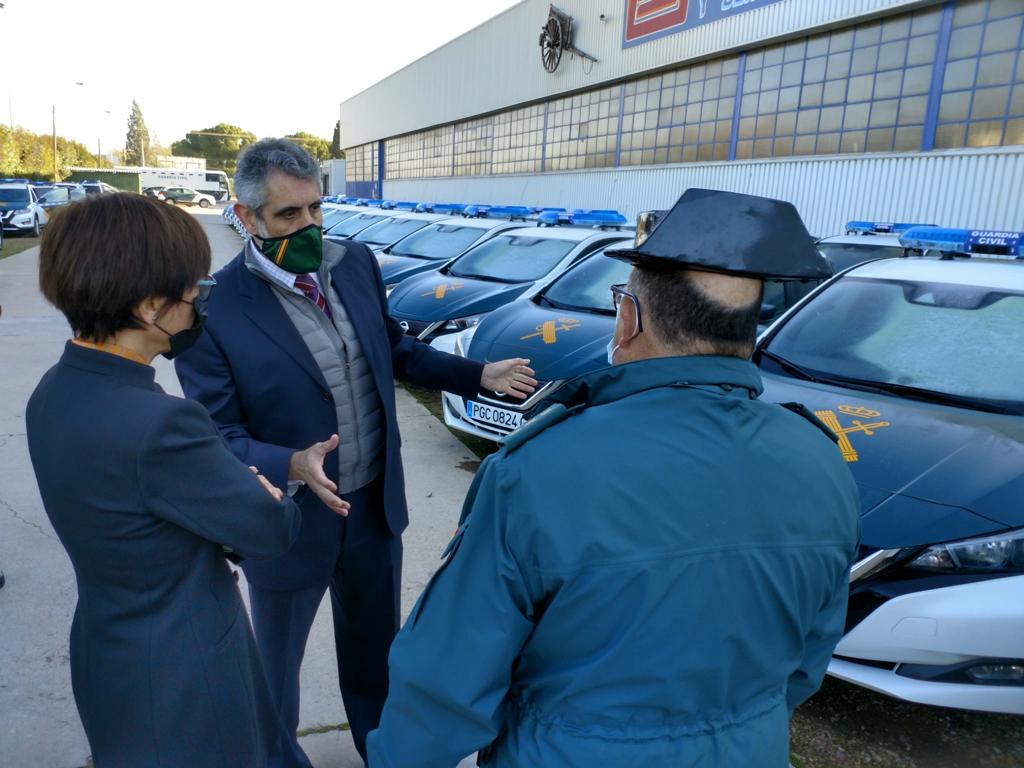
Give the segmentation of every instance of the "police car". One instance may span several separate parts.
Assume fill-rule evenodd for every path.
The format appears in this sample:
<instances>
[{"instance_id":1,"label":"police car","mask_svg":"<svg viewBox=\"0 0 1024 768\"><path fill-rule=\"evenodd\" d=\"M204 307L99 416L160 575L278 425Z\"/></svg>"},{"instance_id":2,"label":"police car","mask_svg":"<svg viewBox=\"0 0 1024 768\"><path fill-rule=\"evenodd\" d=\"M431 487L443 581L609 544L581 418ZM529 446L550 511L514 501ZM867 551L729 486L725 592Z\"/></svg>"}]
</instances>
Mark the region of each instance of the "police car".
<instances>
[{"instance_id":1,"label":"police car","mask_svg":"<svg viewBox=\"0 0 1024 768\"><path fill-rule=\"evenodd\" d=\"M625 218L619 213L600 211L558 215L543 218L554 226L522 226L507 230L477 245L441 268L412 277L398 284L389 297L390 313L408 333L429 342L441 334L458 332L475 325L488 313L541 285L588 255L609 245L633 239L619 230L625 225ZM488 211L491 216L504 215L508 210L499 208ZM528 209L516 209L519 215L529 214Z\"/></svg>"},{"instance_id":2,"label":"police car","mask_svg":"<svg viewBox=\"0 0 1024 768\"><path fill-rule=\"evenodd\" d=\"M360 206L357 213L333 224L329 228L325 227L325 239L333 241L339 241L351 238L370 226L390 218L390 214L387 210L373 209L368 209L364 206Z\"/></svg>"},{"instance_id":3,"label":"police car","mask_svg":"<svg viewBox=\"0 0 1024 768\"><path fill-rule=\"evenodd\" d=\"M451 218L449 214L439 213L421 213L410 210L400 210L392 212L390 216L360 231L350 238L366 245L376 254L380 254L383 250L409 235L422 229L431 224Z\"/></svg>"},{"instance_id":4,"label":"police car","mask_svg":"<svg viewBox=\"0 0 1024 768\"><path fill-rule=\"evenodd\" d=\"M399 282L421 273L434 270L474 246L506 230L523 226L512 218L486 217L474 218L449 218L432 223L408 235L395 243L380 250L378 260L388 295ZM437 214L461 215L466 207L459 204L420 205L417 209Z\"/></svg>"},{"instance_id":5,"label":"police car","mask_svg":"<svg viewBox=\"0 0 1024 768\"><path fill-rule=\"evenodd\" d=\"M927 224L900 223L856 220L847 222L844 235L833 236L820 239L817 244L819 249L830 263L835 273L868 260L902 256L904 250L899 240L900 234L915 226L935 226Z\"/></svg>"},{"instance_id":6,"label":"police car","mask_svg":"<svg viewBox=\"0 0 1024 768\"><path fill-rule=\"evenodd\" d=\"M543 409L545 400L569 379L607 366L607 345L614 331L615 313L610 290L612 285L627 282L632 268L631 264L606 256L603 249L581 261L522 299L495 310L477 325L453 337L441 337L433 343L438 348L483 362L514 357L529 358L539 383L536 392L524 402L491 391L481 390L476 398L468 401L453 393L443 393L444 416L447 426L500 443L531 414ZM766 280L759 331L819 285L820 281L794 281Z\"/></svg>"},{"instance_id":7,"label":"police car","mask_svg":"<svg viewBox=\"0 0 1024 768\"><path fill-rule=\"evenodd\" d=\"M838 446L859 485L862 507L862 536L858 561L852 570L847 627L828 669L833 676L906 700L933 705L1024 715L1024 394L1024 234L914 227L901 234L900 246L925 255L874 261L854 267L825 284L777 322L759 339L754 359L762 371L766 400L803 403L838 436Z\"/></svg>"},{"instance_id":8,"label":"police car","mask_svg":"<svg viewBox=\"0 0 1024 768\"><path fill-rule=\"evenodd\" d=\"M358 206L343 203L323 202L321 208L323 220L322 228L326 231L335 225L351 217L366 211L366 209Z\"/></svg>"}]
</instances>

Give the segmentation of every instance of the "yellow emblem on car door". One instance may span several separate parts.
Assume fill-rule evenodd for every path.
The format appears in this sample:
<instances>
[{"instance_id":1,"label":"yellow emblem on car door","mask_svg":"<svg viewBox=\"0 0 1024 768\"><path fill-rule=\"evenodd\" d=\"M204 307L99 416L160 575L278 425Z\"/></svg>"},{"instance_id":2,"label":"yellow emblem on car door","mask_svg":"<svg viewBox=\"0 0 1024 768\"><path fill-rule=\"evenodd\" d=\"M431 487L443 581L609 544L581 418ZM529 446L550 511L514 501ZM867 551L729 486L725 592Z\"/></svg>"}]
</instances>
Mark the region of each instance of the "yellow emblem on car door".
<instances>
[{"instance_id":1,"label":"yellow emblem on car door","mask_svg":"<svg viewBox=\"0 0 1024 768\"><path fill-rule=\"evenodd\" d=\"M872 436L879 429L891 426L889 421L870 421L881 416L880 412L859 406L841 405L836 409L843 415L857 418L852 418L849 426L843 427L835 412L831 410L823 410L815 411L815 415L837 435L842 456L848 462L855 462L859 460L859 456L850 439L850 434L861 433L867 436Z\"/></svg>"}]
</instances>

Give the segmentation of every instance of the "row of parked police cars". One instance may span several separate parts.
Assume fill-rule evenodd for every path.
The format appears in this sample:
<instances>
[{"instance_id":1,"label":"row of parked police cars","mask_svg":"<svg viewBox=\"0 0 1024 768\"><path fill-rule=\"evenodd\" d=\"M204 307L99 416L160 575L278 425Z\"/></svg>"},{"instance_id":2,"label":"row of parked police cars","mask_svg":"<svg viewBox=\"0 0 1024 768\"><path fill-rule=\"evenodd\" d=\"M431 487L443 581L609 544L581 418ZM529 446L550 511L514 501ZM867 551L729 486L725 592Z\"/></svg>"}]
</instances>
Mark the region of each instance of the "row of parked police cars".
<instances>
[{"instance_id":1,"label":"row of parked police cars","mask_svg":"<svg viewBox=\"0 0 1024 768\"><path fill-rule=\"evenodd\" d=\"M862 503L862 538L858 560L851 573L847 628L828 669L836 677L912 702L1024 715L1024 265L1024 233L952 229L923 224L850 221L844 235L822 238L818 248L835 276L823 282L766 282L754 362L762 373L767 401L804 403L836 434L839 448L858 482ZM444 420L451 428L499 442L538 412L567 379L603 366L616 317L609 286L627 281L630 266L604 255L606 249L643 236L618 212L324 198L325 238L362 241L377 254L392 314L406 332L447 351L484 362L517 356L529 359L541 384L524 404L484 388L472 399L443 393ZM242 225L229 207L224 215L242 235Z\"/></svg>"}]
</instances>

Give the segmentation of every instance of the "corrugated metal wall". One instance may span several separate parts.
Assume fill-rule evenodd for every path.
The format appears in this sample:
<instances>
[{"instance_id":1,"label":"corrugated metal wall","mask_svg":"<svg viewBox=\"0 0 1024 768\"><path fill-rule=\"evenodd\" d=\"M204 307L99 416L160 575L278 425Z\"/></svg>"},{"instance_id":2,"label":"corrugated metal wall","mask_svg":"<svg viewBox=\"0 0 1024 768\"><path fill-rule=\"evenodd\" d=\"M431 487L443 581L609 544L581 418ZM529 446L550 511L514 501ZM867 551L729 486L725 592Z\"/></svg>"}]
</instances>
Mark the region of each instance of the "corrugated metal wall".
<instances>
[{"instance_id":1,"label":"corrugated metal wall","mask_svg":"<svg viewBox=\"0 0 1024 768\"><path fill-rule=\"evenodd\" d=\"M788 0L741 13L732 18L622 49L625 0L559 0L556 5L574 17L575 45L600 60L592 65L566 53L554 75L542 69L538 39L548 14L549 0L525 0L517 5L341 104L342 146L350 147L608 82L682 62L752 45L868 15L932 4L937 0Z\"/></svg>"},{"instance_id":2,"label":"corrugated metal wall","mask_svg":"<svg viewBox=\"0 0 1024 768\"><path fill-rule=\"evenodd\" d=\"M385 181L383 193L387 198L407 200L617 209L632 219L641 210L670 207L684 190L691 187L715 188L788 200L797 206L809 230L819 236L837 234L849 219L929 222L945 226L1024 231L1024 149L1016 148L879 155L853 155L646 167L525 175Z\"/></svg>"}]
</instances>

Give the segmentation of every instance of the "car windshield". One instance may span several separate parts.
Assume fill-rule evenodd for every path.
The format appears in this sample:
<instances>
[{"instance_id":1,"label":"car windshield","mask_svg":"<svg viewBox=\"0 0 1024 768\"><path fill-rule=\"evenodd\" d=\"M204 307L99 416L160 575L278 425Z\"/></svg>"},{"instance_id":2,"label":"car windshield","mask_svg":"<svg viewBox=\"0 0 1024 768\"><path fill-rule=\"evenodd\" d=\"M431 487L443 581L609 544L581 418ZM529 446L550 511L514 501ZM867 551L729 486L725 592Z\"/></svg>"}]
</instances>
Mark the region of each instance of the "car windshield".
<instances>
[{"instance_id":1,"label":"car windshield","mask_svg":"<svg viewBox=\"0 0 1024 768\"><path fill-rule=\"evenodd\" d=\"M79 200L85 197L87 193L83 188L79 187L75 187L70 189L70 200Z\"/></svg>"},{"instance_id":2,"label":"car windshield","mask_svg":"<svg viewBox=\"0 0 1024 768\"><path fill-rule=\"evenodd\" d=\"M28 188L0 188L0 203L28 203L30 199Z\"/></svg>"},{"instance_id":3,"label":"car windshield","mask_svg":"<svg viewBox=\"0 0 1024 768\"><path fill-rule=\"evenodd\" d=\"M68 202L70 194L68 189L64 188L54 188L45 193L39 202L49 203Z\"/></svg>"},{"instance_id":4,"label":"car windshield","mask_svg":"<svg viewBox=\"0 0 1024 768\"><path fill-rule=\"evenodd\" d=\"M332 209L324 209L323 214L323 229L328 230L336 224L357 214L355 211Z\"/></svg>"},{"instance_id":5,"label":"car windshield","mask_svg":"<svg viewBox=\"0 0 1024 768\"><path fill-rule=\"evenodd\" d=\"M599 253L585 260L561 276L542 293L541 301L557 308L587 310L614 315L615 311L610 292L611 285L627 282L632 268L630 264Z\"/></svg>"},{"instance_id":6,"label":"car windshield","mask_svg":"<svg viewBox=\"0 0 1024 768\"><path fill-rule=\"evenodd\" d=\"M327 234L340 237L350 237L367 227L386 218L384 215L366 214L358 214L335 224L330 228Z\"/></svg>"},{"instance_id":7,"label":"car windshield","mask_svg":"<svg viewBox=\"0 0 1024 768\"><path fill-rule=\"evenodd\" d=\"M378 223L364 230L354 237L355 240L372 245L381 246L389 245L426 226L428 222L415 219L389 219Z\"/></svg>"},{"instance_id":8,"label":"car windshield","mask_svg":"<svg viewBox=\"0 0 1024 768\"><path fill-rule=\"evenodd\" d=\"M866 243L862 244L818 242L818 247L832 266L834 272L838 272L855 265L869 260L885 258L900 257L904 255L904 249L898 246Z\"/></svg>"},{"instance_id":9,"label":"car windshield","mask_svg":"<svg viewBox=\"0 0 1024 768\"><path fill-rule=\"evenodd\" d=\"M36 194L37 198L42 198L47 194L55 188L52 186L34 185L34 190Z\"/></svg>"},{"instance_id":10,"label":"car windshield","mask_svg":"<svg viewBox=\"0 0 1024 768\"><path fill-rule=\"evenodd\" d=\"M391 251L392 254L411 257L435 260L445 260L453 258L461 253L484 233L480 228L450 224L433 224L413 233L395 244Z\"/></svg>"},{"instance_id":11,"label":"car windshield","mask_svg":"<svg viewBox=\"0 0 1024 768\"><path fill-rule=\"evenodd\" d=\"M451 265L450 274L457 277L472 277L510 283L534 281L550 273L570 251L578 245L577 241L527 236L516 236L504 235L489 240L473 248Z\"/></svg>"},{"instance_id":12,"label":"car windshield","mask_svg":"<svg viewBox=\"0 0 1024 768\"><path fill-rule=\"evenodd\" d=\"M847 383L913 397L986 410L1024 414L1020 383L1024 380L1024 345L1020 344L1018 331L1024 324L1024 294L991 287L844 277L814 298L784 326L766 347L766 355L789 373L840 385Z\"/></svg>"}]
</instances>

